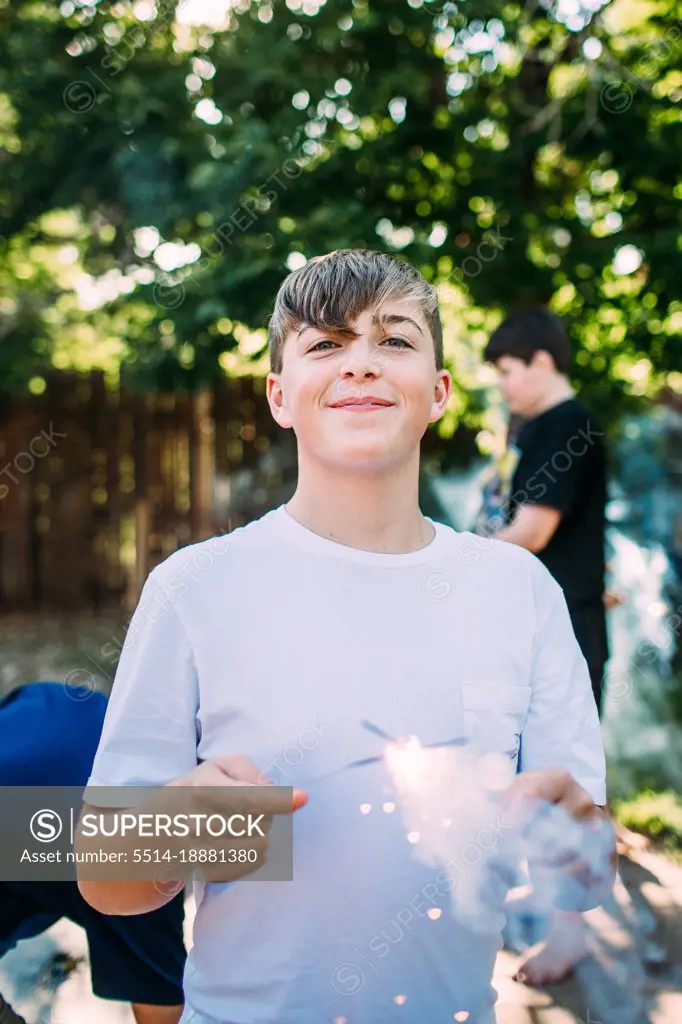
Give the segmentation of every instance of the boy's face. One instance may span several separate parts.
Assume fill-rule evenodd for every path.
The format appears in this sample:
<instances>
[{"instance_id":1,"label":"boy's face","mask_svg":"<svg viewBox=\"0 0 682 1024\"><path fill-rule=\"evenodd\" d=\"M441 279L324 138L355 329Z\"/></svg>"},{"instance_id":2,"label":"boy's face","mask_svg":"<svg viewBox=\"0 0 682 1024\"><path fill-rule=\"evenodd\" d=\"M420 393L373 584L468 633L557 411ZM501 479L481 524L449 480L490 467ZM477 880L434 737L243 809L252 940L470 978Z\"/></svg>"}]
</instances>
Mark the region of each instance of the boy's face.
<instances>
[{"instance_id":1,"label":"boy's face","mask_svg":"<svg viewBox=\"0 0 682 1024\"><path fill-rule=\"evenodd\" d=\"M436 369L433 339L418 304L406 299L387 300L380 309L365 310L351 325L356 335L344 335L303 325L285 339L281 374L268 374L267 392L272 414L280 426L294 428L300 453L337 468L377 470L406 462L415 452L428 425L442 417L453 386L449 372Z\"/></svg>"},{"instance_id":2,"label":"boy's face","mask_svg":"<svg viewBox=\"0 0 682 1024\"><path fill-rule=\"evenodd\" d=\"M518 357L506 355L499 358L496 363L500 389L511 413L524 417L532 416L536 408L542 404L543 397L556 377L556 372L552 358L545 352L536 352L528 365Z\"/></svg>"}]
</instances>

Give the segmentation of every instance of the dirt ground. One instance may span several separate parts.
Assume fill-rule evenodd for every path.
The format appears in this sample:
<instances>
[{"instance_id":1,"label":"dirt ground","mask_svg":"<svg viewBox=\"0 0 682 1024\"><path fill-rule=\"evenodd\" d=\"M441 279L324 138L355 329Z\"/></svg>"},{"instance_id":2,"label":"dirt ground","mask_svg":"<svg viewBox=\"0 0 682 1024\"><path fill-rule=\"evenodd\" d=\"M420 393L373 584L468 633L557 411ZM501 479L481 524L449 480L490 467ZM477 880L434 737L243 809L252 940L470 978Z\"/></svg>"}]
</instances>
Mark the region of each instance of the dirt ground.
<instances>
[{"instance_id":1,"label":"dirt ground","mask_svg":"<svg viewBox=\"0 0 682 1024\"><path fill-rule=\"evenodd\" d=\"M511 980L521 958L505 951L499 954L494 981L499 997L497 1012L498 1024L663 1024L679 1024L682 1020L682 868L648 847L620 858L619 879L609 904L585 916L589 926L594 954L565 982L536 990Z\"/></svg>"}]
</instances>

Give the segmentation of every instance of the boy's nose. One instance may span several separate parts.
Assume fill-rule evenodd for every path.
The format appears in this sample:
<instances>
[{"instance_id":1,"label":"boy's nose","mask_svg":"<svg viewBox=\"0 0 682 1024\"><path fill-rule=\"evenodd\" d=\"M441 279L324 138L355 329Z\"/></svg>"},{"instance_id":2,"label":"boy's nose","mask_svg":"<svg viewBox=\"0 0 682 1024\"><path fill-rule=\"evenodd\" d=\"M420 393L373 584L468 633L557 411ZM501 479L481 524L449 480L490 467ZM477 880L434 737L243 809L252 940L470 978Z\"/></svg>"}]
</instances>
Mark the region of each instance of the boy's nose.
<instances>
[{"instance_id":1,"label":"boy's nose","mask_svg":"<svg viewBox=\"0 0 682 1024\"><path fill-rule=\"evenodd\" d=\"M348 357L339 369L339 376L333 387L334 400L345 398L362 397L365 392L365 385L370 381L376 380L378 375L378 368L368 352L366 358L361 357L356 354Z\"/></svg>"},{"instance_id":2,"label":"boy's nose","mask_svg":"<svg viewBox=\"0 0 682 1024\"><path fill-rule=\"evenodd\" d=\"M365 365L357 361L355 363L347 366L342 369L340 376L345 379L358 378L376 378L378 374L376 369L370 364Z\"/></svg>"},{"instance_id":3,"label":"boy's nose","mask_svg":"<svg viewBox=\"0 0 682 1024\"><path fill-rule=\"evenodd\" d=\"M376 378L380 372L382 364L379 351L375 348L365 345L363 348L348 352L347 357L340 368L340 375L345 378L357 377Z\"/></svg>"}]
</instances>

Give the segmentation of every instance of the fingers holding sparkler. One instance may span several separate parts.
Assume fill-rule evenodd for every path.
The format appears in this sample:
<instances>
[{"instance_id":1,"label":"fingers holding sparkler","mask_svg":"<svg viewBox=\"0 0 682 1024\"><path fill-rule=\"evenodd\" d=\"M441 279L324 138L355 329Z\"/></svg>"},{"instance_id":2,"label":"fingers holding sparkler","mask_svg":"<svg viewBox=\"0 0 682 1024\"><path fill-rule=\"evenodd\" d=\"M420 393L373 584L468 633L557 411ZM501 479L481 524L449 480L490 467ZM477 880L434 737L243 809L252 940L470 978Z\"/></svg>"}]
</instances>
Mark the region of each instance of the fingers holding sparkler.
<instances>
[{"instance_id":1,"label":"fingers holding sparkler","mask_svg":"<svg viewBox=\"0 0 682 1024\"><path fill-rule=\"evenodd\" d=\"M539 772L529 772L520 774L500 797L506 818L518 827L522 847L535 883L545 889L552 888L554 905L567 910L588 910L600 905L610 894L615 878L617 860L613 828L602 808L596 806L587 792L565 771L558 769Z\"/></svg>"},{"instance_id":2,"label":"fingers holding sparkler","mask_svg":"<svg viewBox=\"0 0 682 1024\"><path fill-rule=\"evenodd\" d=\"M581 820L598 817L600 810L587 792L573 778L567 771L558 768L542 771L528 771L517 775L502 797L503 803L512 813L516 807L523 813L523 808L528 806L530 801L542 801L548 804L562 807L572 819Z\"/></svg>"}]
</instances>

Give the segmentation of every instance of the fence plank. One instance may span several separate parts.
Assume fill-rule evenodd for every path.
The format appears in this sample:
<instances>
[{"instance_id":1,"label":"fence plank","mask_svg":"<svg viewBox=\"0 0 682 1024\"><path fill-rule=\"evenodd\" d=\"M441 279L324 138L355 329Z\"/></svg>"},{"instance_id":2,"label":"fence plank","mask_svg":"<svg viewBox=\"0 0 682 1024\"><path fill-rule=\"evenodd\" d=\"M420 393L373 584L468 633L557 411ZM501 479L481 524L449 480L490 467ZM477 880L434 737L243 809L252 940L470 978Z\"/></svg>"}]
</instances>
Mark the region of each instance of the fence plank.
<instances>
[{"instance_id":1,"label":"fence plank","mask_svg":"<svg viewBox=\"0 0 682 1024\"><path fill-rule=\"evenodd\" d=\"M135 603L150 569L171 552L189 542L240 526L277 504L290 481L295 459L295 437L274 424L265 399L263 380L247 378L225 379L211 389L189 394L142 394L109 385L99 370L86 375L55 371L46 374L47 388L43 395L0 396L0 469L27 450L32 438L43 430L64 435L24 474L11 469L16 482L0 477L0 612L45 609L81 609ZM19 460L28 468L30 456Z\"/></svg>"}]
</instances>

